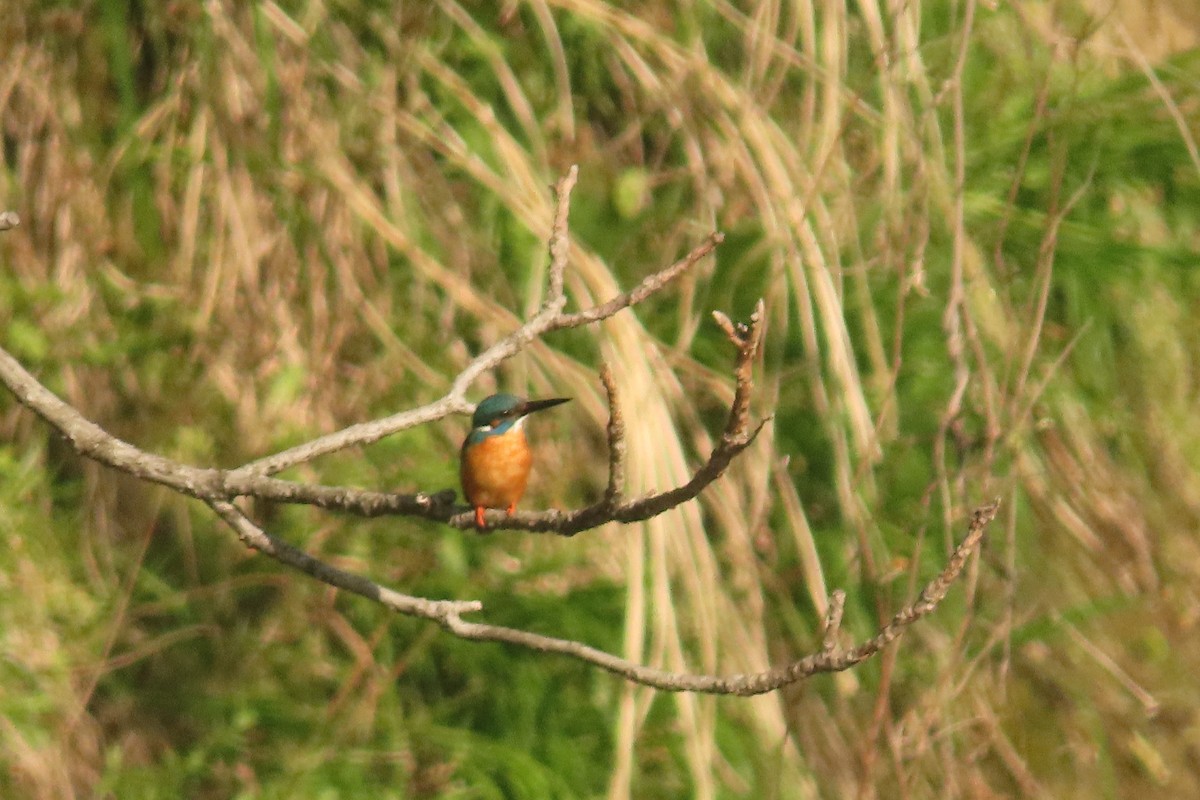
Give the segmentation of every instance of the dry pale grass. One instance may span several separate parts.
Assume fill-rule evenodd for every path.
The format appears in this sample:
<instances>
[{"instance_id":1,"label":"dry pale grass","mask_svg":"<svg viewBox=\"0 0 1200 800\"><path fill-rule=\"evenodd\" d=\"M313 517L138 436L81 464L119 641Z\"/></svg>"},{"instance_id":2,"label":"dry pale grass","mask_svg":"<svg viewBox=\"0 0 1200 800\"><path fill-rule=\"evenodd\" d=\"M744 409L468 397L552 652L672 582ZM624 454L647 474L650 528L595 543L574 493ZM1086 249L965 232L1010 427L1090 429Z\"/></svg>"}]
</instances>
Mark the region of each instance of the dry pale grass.
<instances>
[{"instance_id":1,"label":"dry pale grass","mask_svg":"<svg viewBox=\"0 0 1200 800\"><path fill-rule=\"evenodd\" d=\"M613 365L628 413L629 491L679 484L711 444L704 413L729 399L729 381L695 353L711 306L765 296L771 337L759 387L763 415L782 405L807 411L828 451L827 493L805 489L804 454L789 449L786 412L703 500L648 522L568 542L509 542L506 569L550 554L575 564L580 583L605 577L625 584L624 656L659 667L713 672L757 671L813 647L831 583L823 557L857 596L858 626L882 621L978 498L1004 492L1011 517L958 607L893 647L874 670L746 702L618 688L608 797L645 796L652 705L668 703L691 796L864 797L1094 796L1100 786L1195 788L1196 720L1183 701L1171 706L1178 742L1141 723L1171 703L1146 685L1191 658L1140 676L1136 652L1086 618L1099 598L1160 596L1170 643L1194 629L1195 541L1154 535L1167 520L1198 518L1190 353L1179 350L1150 300L1137 307L1145 352L1177 360L1176 378L1146 393L1145 449L1162 457L1140 480L1105 448L1106 433L1068 393L1049 394L1070 338L1047 347L1044 324L1060 227L1079 198L1064 186L1042 218L1040 250L1027 263L1006 264L967 219L969 65L980 24L1021 32L1036 49L1051 28L971 2L951 3L954 23L930 43L924 4L775 2L625 8L598 0L535 0L491 10L445 0L351 21L320 5L263 4L256 16L238 3L216 1L166 12L142 41L162 42L135 118L89 72L89 53L67 45L92 22L90 12L23 10L0 55L0 103L9 169L0 172L0 194L26 221L2 243L21 318L48 337L25 348L68 401L143 445L198 460L258 457L295 435L322 432L440 394L458 368L539 304L545 259L533 254L550 229L549 184L569 162L581 163L581 195L630 168L646 171L649 197L681 197L674 220L627 228L637 250L575 238L568 290L581 306L611 294L715 228L752 232L752 245L681 287L669 342L656 318L624 314L603 325L594 344L541 342L496 378L506 389L577 397L569 426L601 431L607 414L595 373L598 355ZM170 516L203 594L202 556L186 511L159 509L155 493L85 467L80 560L85 584L117 612L101 640L56 640L56 621L15 621L5 649L43 675L44 661L91 666L44 684L53 736L39 743L9 724L0 729L10 768L33 797L63 796L96 784L104 736L88 705L124 623L122 597L141 563L119 555ZM319 623L356 655L356 674L334 705L365 727L400 665L374 662L387 625L365 634L330 607ZM910 313L937 331L950 378L931 406L913 409L898 386L930 362L909 357ZM542 499L567 496L601 475L562 426L540 457L566 466L534 487ZM928 447L934 469L902 511L894 508L887 458ZM371 478L407 484L413 475L446 475L457 432L449 425L430 436L443 455L408 458ZM722 727L740 728L762 754L760 775L737 769L721 746ZM159 332L137 352L107 352L142 317ZM170 737L137 730L125 744L150 764ZM6 437L30 441L30 421L10 406L2 418ZM587 95L578 69L603 72L614 96ZM8 590L56 592L61 578L44 574ZM587 65L568 45L586 38L603 62ZM137 660L174 641L164 636L123 652ZM916 415L939 421L928 440L905 427ZM1023 296L1008 287L1010 268L1033 276ZM333 547L327 521L311 544ZM44 628L39 643L12 640ZM539 52L534 71L520 52Z\"/></svg>"}]
</instances>

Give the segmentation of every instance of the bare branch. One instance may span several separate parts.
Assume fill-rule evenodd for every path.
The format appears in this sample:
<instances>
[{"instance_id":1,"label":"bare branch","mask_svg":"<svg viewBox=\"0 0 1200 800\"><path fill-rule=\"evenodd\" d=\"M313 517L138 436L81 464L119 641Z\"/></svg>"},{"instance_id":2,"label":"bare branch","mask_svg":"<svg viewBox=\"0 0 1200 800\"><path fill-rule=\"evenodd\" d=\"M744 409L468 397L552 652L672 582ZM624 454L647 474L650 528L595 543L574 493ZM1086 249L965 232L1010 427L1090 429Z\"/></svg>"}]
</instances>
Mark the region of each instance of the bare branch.
<instances>
[{"instance_id":1,"label":"bare branch","mask_svg":"<svg viewBox=\"0 0 1200 800\"><path fill-rule=\"evenodd\" d=\"M233 503L238 497L250 496L276 502L302 503L369 516L389 514L423 517L464 528L474 526L473 514L455 502L455 492L403 494L366 491L347 487L312 485L273 478L273 473L350 446L368 444L397 431L472 409L464 394L475 379L545 333L606 319L663 288L711 253L724 237L717 232L679 261L645 278L638 286L595 307L570 314L564 313L564 276L570 250L567 223L570 194L578 177L575 166L556 185L557 200L549 244L548 298L536 316L476 358L458 375L446 396L420 408L350 427L229 471L190 466L142 450L109 434L46 388L5 351L0 348L0 381L24 404L65 437L80 455L205 502L249 547L329 585L372 599L399 613L433 621L455 635L469 640L502 642L575 657L632 681L664 690L746 695L764 693L821 672L844 670L872 656L902 633L904 628L932 612L945 597L997 512L998 500L975 511L968 534L952 554L946 568L928 584L913 603L900 611L872 638L846 651L836 647L846 597L840 591L831 595L821 651L775 670L749 675L716 676L666 672L640 665L577 641L547 637L529 631L463 620L463 615L483 611L478 601L440 601L405 595L324 562L264 532ZM715 318L737 350L734 371L736 388L723 434L707 460L684 485L630 501L623 500L626 446L618 390L607 364L600 370L611 413L607 430L609 453L609 483L602 501L572 512L522 513L509 517L496 510L487 512L490 526L571 535L610 521L629 522L650 518L695 497L724 472L733 459L752 443L764 424L751 425L752 369L762 340L765 315L761 299L747 324L737 324L721 313ZM16 214L0 214L0 231L17 224Z\"/></svg>"},{"instance_id":2,"label":"bare branch","mask_svg":"<svg viewBox=\"0 0 1200 800\"><path fill-rule=\"evenodd\" d=\"M845 652L829 647L842 601L834 594L826 626L825 644L822 651L780 668L757 674L721 677L667 672L639 665L576 641L547 637L528 631L465 621L461 615L483 609L478 602L435 601L394 592L358 575L340 570L262 531L231 502L217 495L242 481L274 488L275 499L285 500L287 491L300 490L325 492L326 507L335 507L335 493L351 491L332 487L309 487L262 476L236 477L232 474L186 466L142 451L107 434L43 387L6 353L0 350L0 379L25 404L63 433L81 454L205 500L246 545L330 585L376 600L399 613L436 621L451 633L470 640L503 642L578 658L635 682L665 690L744 695L760 694L823 672L840 671L860 663L897 638L905 628L933 611L943 600L997 512L999 499L975 511L967 536L952 555L945 569L923 589L915 602L900 611L872 638ZM382 503L445 512L445 497L418 495L409 497L366 492ZM642 513L655 504L652 499L619 506L616 518ZM756 341L761 316L750 325L751 335L744 338L740 356L748 358ZM743 441L742 433L736 430L723 439L706 468L710 469L729 441ZM741 416L737 402L730 416Z\"/></svg>"},{"instance_id":3,"label":"bare branch","mask_svg":"<svg viewBox=\"0 0 1200 800\"><path fill-rule=\"evenodd\" d=\"M244 544L327 584L376 601L393 610L403 614L437 620L447 615L482 611L482 604L477 601L437 601L402 594L377 584L359 575L341 570L265 532L251 521L231 502L214 499L208 504L235 532Z\"/></svg>"},{"instance_id":4,"label":"bare branch","mask_svg":"<svg viewBox=\"0 0 1200 800\"><path fill-rule=\"evenodd\" d=\"M732 460L753 442L765 422L751 428L752 366L757 353L766 317L761 299L747 324L735 324L722 314L717 319L738 349L735 366L736 389L723 435L707 461L681 486L628 501L622 500L625 450L624 429L615 383L607 366L601 368L601 378L609 398L610 412L608 435L610 456L609 483L603 499L589 506L571 511L514 512L491 509L484 511L489 530L504 529L552 533L571 536L613 521L627 523L651 518L698 496L706 487L722 475ZM224 474L222 484L226 497L249 496L278 502L299 503L371 517L396 514L418 516L468 530L476 526L473 508L453 503L453 491L408 495L297 483L235 471Z\"/></svg>"},{"instance_id":5,"label":"bare branch","mask_svg":"<svg viewBox=\"0 0 1200 800\"><path fill-rule=\"evenodd\" d=\"M0 380L23 403L61 433L80 454L142 479L167 486L196 499L230 501L241 495L277 502L300 503L370 517L403 514L444 522L460 528L473 528L473 516L468 508L453 504L454 492L399 494L285 481L242 469L228 471L190 466L142 450L107 433L48 390L5 351L0 348ZM748 431L750 362L755 352L762 315L756 312L739 350L737 373L738 385L725 434L709 458L683 486L627 502L610 503L608 492L602 502L574 511L520 512L511 516L492 510L487 511L490 527L573 535L611 521L628 522L643 520L692 499L723 473L733 458L752 442L762 425ZM623 438L612 439L612 429L609 436L616 453L624 450Z\"/></svg>"},{"instance_id":6,"label":"bare branch","mask_svg":"<svg viewBox=\"0 0 1200 800\"><path fill-rule=\"evenodd\" d=\"M368 518L404 515L421 517L435 521L447 522L454 514L464 511L466 507L454 505L456 491L448 489L433 493L402 494L358 489L347 487L302 483L265 476L236 474L231 472L223 475L221 495L228 499L239 497L252 497L273 502L309 505L332 511L341 511Z\"/></svg>"},{"instance_id":7,"label":"bare branch","mask_svg":"<svg viewBox=\"0 0 1200 800\"><path fill-rule=\"evenodd\" d=\"M724 237L719 233L710 234L707 240L682 259L644 279L637 287L589 309L569 314L564 313L563 277L569 251L567 220L570 193L576 181L577 168L573 166L557 185L558 198L550 245L551 259L547 300L540 311L512 333L477 356L458 374L446 396L425 406L377 420L357 424L249 463L233 471L233 476L243 478L253 475L271 475L330 453L354 446L370 444L388 435L453 414L469 414L473 407L466 399L466 391L477 378L519 352L524 346L548 332L585 325L606 319L661 289L712 252Z\"/></svg>"},{"instance_id":8,"label":"bare branch","mask_svg":"<svg viewBox=\"0 0 1200 800\"><path fill-rule=\"evenodd\" d=\"M978 547L987 526L996 516L1000 500L996 500L975 510L966 536L953 553L946 567L927 585L914 602L900 611L873 637L846 651L825 647L821 652L807 656L783 667L759 673L718 676L673 673L639 665L577 641L547 637L527 631L465 621L457 614L448 614L441 622L444 628L465 639L502 642L541 651L569 656L592 664L633 682L663 690L746 696L766 693L821 673L842 671L858 664L874 655L901 635L906 627L929 614L944 600L949 588L960 574L970 556ZM836 592L831 601L831 609L842 607Z\"/></svg>"},{"instance_id":9,"label":"bare branch","mask_svg":"<svg viewBox=\"0 0 1200 800\"><path fill-rule=\"evenodd\" d=\"M575 327L606 319L623 309L636 304L658 291L693 267L706 256L713 252L724 239L724 233L712 232L707 240L671 266L649 276L631 290L615 297L605 303L586 310L559 316L547 330L554 330Z\"/></svg>"},{"instance_id":10,"label":"bare branch","mask_svg":"<svg viewBox=\"0 0 1200 800\"><path fill-rule=\"evenodd\" d=\"M139 478L170 487L185 494L202 499L218 495L220 489L220 471L191 467L142 450L113 436L82 416L78 411L48 390L28 372L6 350L0 349L0 379L20 402L45 420L65 437L79 454L115 468Z\"/></svg>"},{"instance_id":11,"label":"bare branch","mask_svg":"<svg viewBox=\"0 0 1200 800\"><path fill-rule=\"evenodd\" d=\"M461 396L452 392L443 398L421 407L380 419L356 424L264 458L253 461L232 471L231 475L241 478L258 475L263 476L271 475L293 466L308 462L320 456L356 446L371 444L387 436L422 424L426 424L443 418L453 413L469 413L473 407Z\"/></svg>"},{"instance_id":12,"label":"bare branch","mask_svg":"<svg viewBox=\"0 0 1200 800\"><path fill-rule=\"evenodd\" d=\"M608 501L608 496L593 505L571 512L546 511L534 514L528 512L508 515L498 511L486 511L490 527L552 532L569 536L611 521L626 523L648 519L694 498L722 474L735 457L753 442L766 421L751 429L749 409L752 389L752 364L757 352L765 317L763 303L760 299L748 325L743 325L731 339L738 347L735 371L737 386L724 433L708 459L683 486L613 506ZM474 516L465 509L448 520L449 524L465 528L473 525ZM730 321L722 315L722 325Z\"/></svg>"},{"instance_id":13,"label":"bare branch","mask_svg":"<svg viewBox=\"0 0 1200 800\"><path fill-rule=\"evenodd\" d=\"M557 183L558 201L551 239L550 300L532 320L480 356L457 378L450 393L434 403L372 422L361 423L230 471L188 466L139 449L108 434L47 390L6 353L0 352L0 377L19 399L67 437L80 454L199 499L229 501L244 495L271 501L306 504L368 516L406 514L444 522L460 528L473 527L474 517L466 507L453 505L453 492L402 494L306 484L272 478L271 474L330 452L372 442L397 431L472 409L462 396L475 374L518 351L526 342L548 330L585 324L608 317L662 288L710 253L724 237L717 233L674 264L646 278L632 290L588 311L563 316L553 295L560 294L568 250L567 213L578 170L572 169ZM751 431L749 421L752 364L757 351L764 315L761 300L747 325L736 326L721 314L717 320L738 349L735 370L737 389L723 437L704 465L683 486L630 501L622 501L625 443L616 390L609 373L602 374L612 411L609 425L610 477L608 488L601 502L572 512L524 512L511 516L488 510L490 527L573 535L611 521L628 522L644 520L694 498L722 474L734 457L753 441L762 425Z\"/></svg>"},{"instance_id":14,"label":"bare branch","mask_svg":"<svg viewBox=\"0 0 1200 800\"><path fill-rule=\"evenodd\" d=\"M748 324L735 325L723 313L717 319L738 349L735 365L736 391L722 438L706 463L699 467L687 484L630 501L623 501L625 443L617 391L608 367L600 371L611 409L608 430L610 457L609 484L604 497L595 504L572 511L517 512L511 515L501 510L484 511L489 530L505 529L555 533L570 536L613 521L625 523L648 519L692 499L721 475L733 459L754 441L763 424L750 428L753 360L757 354L765 319L764 306L760 299ZM250 474L243 469L223 474L224 496L250 496L278 502L299 503L371 517L394 514L419 516L463 529L475 528L474 509L453 503L453 492L406 495L299 483Z\"/></svg>"},{"instance_id":15,"label":"bare branch","mask_svg":"<svg viewBox=\"0 0 1200 800\"><path fill-rule=\"evenodd\" d=\"M724 314L718 311L713 311L713 316L726 333L731 342L738 347L738 355L735 366L735 395L725 433L725 438L735 438L744 436L749 429L749 404L753 387L752 376L753 361L758 352L765 315L764 301L760 298L757 302L749 324L735 324Z\"/></svg>"},{"instance_id":16,"label":"bare branch","mask_svg":"<svg viewBox=\"0 0 1200 800\"><path fill-rule=\"evenodd\" d=\"M840 627L843 615L846 596L845 592L841 590L835 590L830 596L824 627L822 653L833 653L837 648L837 642L840 631Z\"/></svg>"},{"instance_id":17,"label":"bare branch","mask_svg":"<svg viewBox=\"0 0 1200 800\"><path fill-rule=\"evenodd\" d=\"M464 620L462 614L483 611L479 601L436 601L400 594L357 575L339 570L265 533L246 518L233 504L218 500L209 504L237 533L244 543L324 582L374 600L402 614L435 621L449 632L466 640L506 643L542 652L567 656L595 665L624 679L660 690L746 696L766 693L821 673L843 671L871 657L902 634L905 628L930 613L940 604L972 554L978 548L987 525L995 518L1000 500L995 501L974 511L967 535L953 553L946 567L926 586L914 602L897 613L890 622L873 637L846 651L838 651L834 641L844 603L844 592L832 593L822 650L779 668L758 673L720 676L670 672L641 665L578 641L546 636L525 630Z\"/></svg>"}]
</instances>

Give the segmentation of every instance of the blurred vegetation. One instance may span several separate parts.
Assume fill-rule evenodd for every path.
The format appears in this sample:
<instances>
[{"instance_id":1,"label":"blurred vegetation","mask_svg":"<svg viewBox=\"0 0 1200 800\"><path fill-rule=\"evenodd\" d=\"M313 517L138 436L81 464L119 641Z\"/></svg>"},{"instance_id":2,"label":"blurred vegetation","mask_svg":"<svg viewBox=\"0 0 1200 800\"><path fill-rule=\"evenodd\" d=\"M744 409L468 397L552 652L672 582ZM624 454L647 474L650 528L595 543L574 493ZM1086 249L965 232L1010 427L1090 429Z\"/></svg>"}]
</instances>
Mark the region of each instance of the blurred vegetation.
<instances>
[{"instance_id":1,"label":"blurred vegetation","mask_svg":"<svg viewBox=\"0 0 1200 800\"><path fill-rule=\"evenodd\" d=\"M612 361L630 408L630 492L678 484L709 447L731 393L728 347L707 316L715 308L741 318L764 296L771 316L757 410L775 416L757 445L699 502L648 523L563 540L509 533L481 537L407 519L364 520L259 504L254 515L277 536L411 594L483 600L488 620L578 639L666 669L754 671L813 650L828 590L848 591L847 630L867 635L937 569L973 505L999 494L1006 503L980 561L938 614L868 665L755 700L657 695L566 660L462 641L297 576L245 551L207 510L82 461L9 397L0 400L0 796L37 798L420 797L1183 797L1200 795L1200 542L1200 271L1200 20L1181 2L835 3L531 2L12 2L0 31L0 206L20 212L23 226L0 236L2 344L55 391L118 436L188 463L234 466L322 433L439 397L470 357L518 324L542 294L552 181L578 162L569 295L581 306L631 285L718 228L729 234L714 263L598 329L554 334L475 387L577 398L534 426L541 466L528 506L581 504L602 490L604 405L595 369ZM452 487L465 420L448 420L292 471L297 479L406 490Z\"/></svg>"}]
</instances>

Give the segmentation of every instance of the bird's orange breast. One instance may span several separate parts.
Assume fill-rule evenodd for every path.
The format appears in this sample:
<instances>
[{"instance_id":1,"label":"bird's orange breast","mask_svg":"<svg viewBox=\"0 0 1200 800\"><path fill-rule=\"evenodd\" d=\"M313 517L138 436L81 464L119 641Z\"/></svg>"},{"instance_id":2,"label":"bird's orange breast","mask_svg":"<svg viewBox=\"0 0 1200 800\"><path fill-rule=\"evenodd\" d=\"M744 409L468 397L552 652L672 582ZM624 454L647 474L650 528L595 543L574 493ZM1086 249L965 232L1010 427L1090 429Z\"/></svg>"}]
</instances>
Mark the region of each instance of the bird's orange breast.
<instances>
[{"instance_id":1,"label":"bird's orange breast","mask_svg":"<svg viewBox=\"0 0 1200 800\"><path fill-rule=\"evenodd\" d=\"M519 501L526 487L532 463L532 454L524 433L518 429L500 435L488 436L477 444L464 446L461 457L460 476L467 501L471 506L490 508L509 508Z\"/></svg>"}]
</instances>

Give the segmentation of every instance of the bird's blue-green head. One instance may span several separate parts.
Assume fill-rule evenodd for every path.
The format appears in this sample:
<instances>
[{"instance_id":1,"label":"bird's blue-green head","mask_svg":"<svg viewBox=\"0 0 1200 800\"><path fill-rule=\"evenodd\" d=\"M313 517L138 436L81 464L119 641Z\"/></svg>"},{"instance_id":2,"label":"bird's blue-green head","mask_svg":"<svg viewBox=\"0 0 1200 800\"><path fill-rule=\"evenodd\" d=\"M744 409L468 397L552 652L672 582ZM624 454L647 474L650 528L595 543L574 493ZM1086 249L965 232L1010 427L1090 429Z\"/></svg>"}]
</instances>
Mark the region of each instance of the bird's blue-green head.
<instances>
[{"instance_id":1,"label":"bird's blue-green head","mask_svg":"<svg viewBox=\"0 0 1200 800\"><path fill-rule=\"evenodd\" d=\"M519 428L521 420L529 414L567 402L570 398L554 398L542 400L528 400L511 394L499 393L487 397L477 405L472 418L472 430L465 444L475 444L491 436L502 435Z\"/></svg>"}]
</instances>

